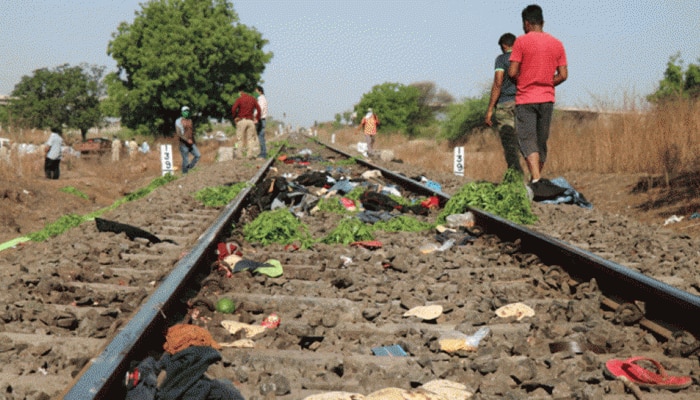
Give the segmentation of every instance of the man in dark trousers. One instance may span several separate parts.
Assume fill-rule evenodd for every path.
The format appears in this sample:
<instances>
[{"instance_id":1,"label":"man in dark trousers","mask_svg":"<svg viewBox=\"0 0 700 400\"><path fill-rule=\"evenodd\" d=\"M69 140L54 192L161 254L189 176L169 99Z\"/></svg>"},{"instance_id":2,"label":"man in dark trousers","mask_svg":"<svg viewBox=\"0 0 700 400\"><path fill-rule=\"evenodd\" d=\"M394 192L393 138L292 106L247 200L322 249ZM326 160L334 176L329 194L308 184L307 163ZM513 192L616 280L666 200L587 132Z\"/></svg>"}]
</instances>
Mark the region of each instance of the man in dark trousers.
<instances>
[{"instance_id":1,"label":"man in dark trousers","mask_svg":"<svg viewBox=\"0 0 700 400\"><path fill-rule=\"evenodd\" d=\"M192 121L190 118L190 110L188 106L183 106L181 109L181 117L177 119L175 123L177 135L179 142L179 148L182 158L182 173L185 174L190 170L195 167L201 155L195 143L195 135ZM191 153L193 157L190 162L189 156Z\"/></svg>"},{"instance_id":2,"label":"man in dark trousers","mask_svg":"<svg viewBox=\"0 0 700 400\"><path fill-rule=\"evenodd\" d=\"M494 76L488 108L485 120L486 125L495 127L499 134L504 151L505 158L508 168L523 172L520 163L520 158L517 139L515 132L515 101L516 89L515 82L507 75L509 67L511 51L516 38L512 33L505 33L499 39L498 43L502 52L495 60Z\"/></svg>"},{"instance_id":3,"label":"man in dark trousers","mask_svg":"<svg viewBox=\"0 0 700 400\"><path fill-rule=\"evenodd\" d=\"M517 38L511 53L508 75L516 81L516 120L515 127L521 150L531 175L530 185L536 197L539 190L551 185L549 181L541 179L541 174L547 155L547 143L555 98L555 87L565 81L568 77L567 59L563 45L559 40L543 31L544 23L542 9L537 5L529 5L522 12L523 27L525 34Z\"/></svg>"},{"instance_id":4,"label":"man in dark trousers","mask_svg":"<svg viewBox=\"0 0 700 400\"><path fill-rule=\"evenodd\" d=\"M239 97L234 103L232 107L232 115L236 128L236 147L235 152L242 156L253 160L258 155L260 150L257 141L257 135L256 124L257 120L256 115L261 117L262 113L260 107L256 99L252 96L244 92L244 88L239 86Z\"/></svg>"}]
</instances>

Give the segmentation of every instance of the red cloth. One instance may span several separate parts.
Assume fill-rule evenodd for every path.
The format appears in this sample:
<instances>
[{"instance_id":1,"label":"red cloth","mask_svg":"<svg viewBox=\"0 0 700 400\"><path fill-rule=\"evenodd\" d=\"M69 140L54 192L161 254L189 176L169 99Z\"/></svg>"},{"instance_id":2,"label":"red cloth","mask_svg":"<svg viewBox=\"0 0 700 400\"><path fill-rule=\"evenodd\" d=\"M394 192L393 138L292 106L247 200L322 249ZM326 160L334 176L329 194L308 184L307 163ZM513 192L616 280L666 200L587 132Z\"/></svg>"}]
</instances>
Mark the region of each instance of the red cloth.
<instances>
[{"instance_id":1,"label":"red cloth","mask_svg":"<svg viewBox=\"0 0 700 400\"><path fill-rule=\"evenodd\" d=\"M261 115L261 110L257 100L253 97L243 92L240 97L236 100L232 107L232 113L233 119L238 118L254 120L254 110L257 110L257 115Z\"/></svg>"},{"instance_id":2,"label":"red cloth","mask_svg":"<svg viewBox=\"0 0 700 400\"><path fill-rule=\"evenodd\" d=\"M546 103L555 101L555 92L553 80L557 67L568 65L563 45L559 40L545 32L536 32L532 31L517 38L510 56L510 62L520 62L519 74L516 83L516 104Z\"/></svg>"}]
</instances>

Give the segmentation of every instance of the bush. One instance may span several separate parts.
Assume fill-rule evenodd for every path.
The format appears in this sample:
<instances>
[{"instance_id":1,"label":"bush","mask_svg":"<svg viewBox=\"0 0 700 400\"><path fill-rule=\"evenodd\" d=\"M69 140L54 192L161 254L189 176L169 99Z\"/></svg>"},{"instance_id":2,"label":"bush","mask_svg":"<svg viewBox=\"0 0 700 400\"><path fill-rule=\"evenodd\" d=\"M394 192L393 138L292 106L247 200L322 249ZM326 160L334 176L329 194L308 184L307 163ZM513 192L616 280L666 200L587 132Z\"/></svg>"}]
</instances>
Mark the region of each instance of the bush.
<instances>
[{"instance_id":1,"label":"bush","mask_svg":"<svg viewBox=\"0 0 700 400\"><path fill-rule=\"evenodd\" d=\"M456 141L467 137L473 133L477 128L484 127L484 119L488 106L489 97L487 93L478 98L467 98L461 103L448 106L446 114L447 118L442 124L443 132L442 136L446 139L452 141Z\"/></svg>"}]
</instances>

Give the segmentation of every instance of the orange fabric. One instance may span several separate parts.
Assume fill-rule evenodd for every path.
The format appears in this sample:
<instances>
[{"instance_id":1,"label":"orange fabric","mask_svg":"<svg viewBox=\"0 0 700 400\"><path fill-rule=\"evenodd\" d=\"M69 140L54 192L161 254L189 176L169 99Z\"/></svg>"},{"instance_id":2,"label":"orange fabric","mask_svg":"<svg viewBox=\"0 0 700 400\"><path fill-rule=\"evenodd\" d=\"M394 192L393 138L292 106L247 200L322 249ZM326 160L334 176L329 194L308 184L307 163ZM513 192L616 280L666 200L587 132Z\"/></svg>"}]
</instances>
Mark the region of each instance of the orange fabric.
<instances>
[{"instance_id":1,"label":"orange fabric","mask_svg":"<svg viewBox=\"0 0 700 400\"><path fill-rule=\"evenodd\" d=\"M169 328L166 334L166 341L163 347L165 351L171 354L174 354L191 346L209 346L220 351L221 347L213 338L209 332L205 329L194 325L186 324L178 324Z\"/></svg>"},{"instance_id":2,"label":"orange fabric","mask_svg":"<svg viewBox=\"0 0 700 400\"><path fill-rule=\"evenodd\" d=\"M375 135L377 132L377 126L379 125L379 121L377 117L373 114L370 118L363 118L361 122L361 127L362 125L364 129L364 133L368 135Z\"/></svg>"}]
</instances>

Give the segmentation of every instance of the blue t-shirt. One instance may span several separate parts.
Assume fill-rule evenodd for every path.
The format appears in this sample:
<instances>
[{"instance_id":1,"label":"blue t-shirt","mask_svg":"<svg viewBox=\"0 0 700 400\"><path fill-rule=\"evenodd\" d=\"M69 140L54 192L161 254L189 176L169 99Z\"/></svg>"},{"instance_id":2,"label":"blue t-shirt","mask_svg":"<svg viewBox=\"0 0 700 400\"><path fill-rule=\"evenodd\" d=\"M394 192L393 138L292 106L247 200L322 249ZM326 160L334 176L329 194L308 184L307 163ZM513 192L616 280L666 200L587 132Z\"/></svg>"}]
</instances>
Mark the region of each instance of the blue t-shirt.
<instances>
[{"instance_id":1,"label":"blue t-shirt","mask_svg":"<svg viewBox=\"0 0 700 400\"><path fill-rule=\"evenodd\" d=\"M501 103L509 101L514 101L516 93L516 86L515 84L508 75L508 71L510 63L510 58L511 52L507 52L500 55L496 58L495 65L495 69L496 71L500 70L504 71L504 77L501 89L501 93L497 102L497 103Z\"/></svg>"}]
</instances>

